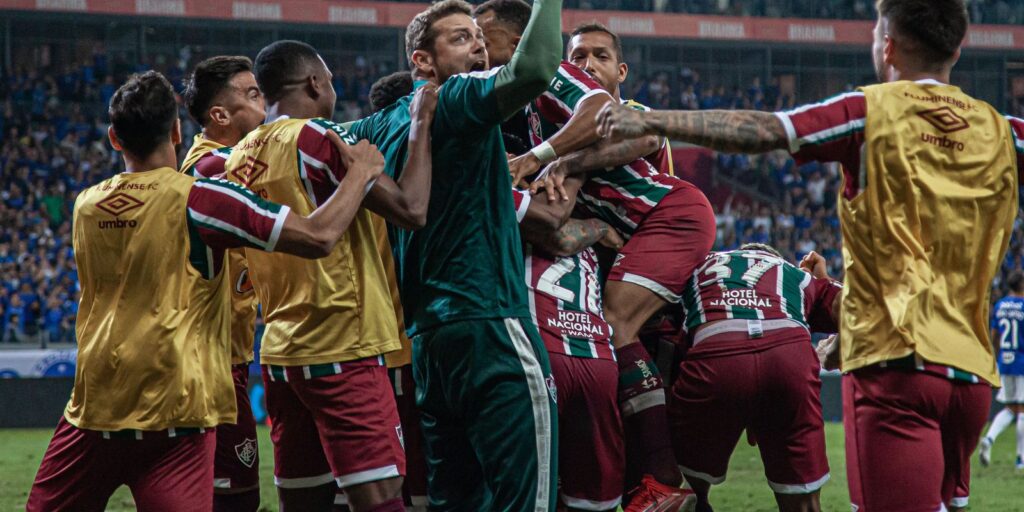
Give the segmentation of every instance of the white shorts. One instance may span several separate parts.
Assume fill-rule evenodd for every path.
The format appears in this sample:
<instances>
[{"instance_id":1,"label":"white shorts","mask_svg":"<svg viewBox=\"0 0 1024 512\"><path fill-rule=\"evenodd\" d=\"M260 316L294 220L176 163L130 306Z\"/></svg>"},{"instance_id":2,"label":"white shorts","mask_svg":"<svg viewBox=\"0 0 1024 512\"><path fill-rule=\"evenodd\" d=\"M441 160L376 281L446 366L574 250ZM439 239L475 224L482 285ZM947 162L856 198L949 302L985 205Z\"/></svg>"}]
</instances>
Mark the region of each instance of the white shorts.
<instances>
[{"instance_id":1,"label":"white shorts","mask_svg":"<svg viewBox=\"0 0 1024 512\"><path fill-rule=\"evenodd\" d=\"M1002 386L998 392L996 400L1005 405L1024 405L1024 375L1002 375L1001 380Z\"/></svg>"}]
</instances>

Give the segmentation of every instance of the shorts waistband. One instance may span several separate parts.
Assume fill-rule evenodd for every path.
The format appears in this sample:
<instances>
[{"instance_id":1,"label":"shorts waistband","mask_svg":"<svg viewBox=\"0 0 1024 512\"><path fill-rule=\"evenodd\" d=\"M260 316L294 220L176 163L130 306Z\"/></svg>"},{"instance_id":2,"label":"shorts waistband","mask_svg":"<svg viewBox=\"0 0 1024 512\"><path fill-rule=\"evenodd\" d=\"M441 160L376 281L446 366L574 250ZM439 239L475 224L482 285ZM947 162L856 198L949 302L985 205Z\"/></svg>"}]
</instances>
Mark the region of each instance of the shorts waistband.
<instances>
[{"instance_id":1,"label":"shorts waistband","mask_svg":"<svg viewBox=\"0 0 1024 512\"><path fill-rule=\"evenodd\" d=\"M730 319L720 321L708 326L701 327L694 336L692 346L696 346L712 337L727 333L745 333L752 339L760 338L767 332L776 330L796 328L807 329L797 321L790 319L755 320Z\"/></svg>"},{"instance_id":2,"label":"shorts waistband","mask_svg":"<svg viewBox=\"0 0 1024 512\"><path fill-rule=\"evenodd\" d=\"M197 427L175 427L162 430L152 431L147 431L131 429L126 429L115 431L102 431L83 429L84 430L99 433L103 439L118 439L141 440L164 439L182 437L206 433L206 432L215 430L213 428Z\"/></svg>"},{"instance_id":3,"label":"shorts waistband","mask_svg":"<svg viewBox=\"0 0 1024 512\"><path fill-rule=\"evenodd\" d=\"M271 382L280 381L307 380L336 375L361 367L368 367L387 366L383 355L349 361L297 366L285 366L265 364L260 365Z\"/></svg>"}]
</instances>

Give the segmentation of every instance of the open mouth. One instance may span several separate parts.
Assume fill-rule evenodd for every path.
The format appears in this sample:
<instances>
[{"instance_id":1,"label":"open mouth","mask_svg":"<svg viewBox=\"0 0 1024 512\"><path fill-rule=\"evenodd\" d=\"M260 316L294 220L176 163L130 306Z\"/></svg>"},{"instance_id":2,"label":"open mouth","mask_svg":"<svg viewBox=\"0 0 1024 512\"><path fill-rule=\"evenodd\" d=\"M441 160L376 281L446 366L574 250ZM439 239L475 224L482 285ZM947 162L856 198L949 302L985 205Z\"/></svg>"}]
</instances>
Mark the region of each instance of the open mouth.
<instances>
[{"instance_id":1,"label":"open mouth","mask_svg":"<svg viewBox=\"0 0 1024 512\"><path fill-rule=\"evenodd\" d=\"M476 61L471 67L471 71L485 71L487 66L486 61L480 60L482 61Z\"/></svg>"}]
</instances>

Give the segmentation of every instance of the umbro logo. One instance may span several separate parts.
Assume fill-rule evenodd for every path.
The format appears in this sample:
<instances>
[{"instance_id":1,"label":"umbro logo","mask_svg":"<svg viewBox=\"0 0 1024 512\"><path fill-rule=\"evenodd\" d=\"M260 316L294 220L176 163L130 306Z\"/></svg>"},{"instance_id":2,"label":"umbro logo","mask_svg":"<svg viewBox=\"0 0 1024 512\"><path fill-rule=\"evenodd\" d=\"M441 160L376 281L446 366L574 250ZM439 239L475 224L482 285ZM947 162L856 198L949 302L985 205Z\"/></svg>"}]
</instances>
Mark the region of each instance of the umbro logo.
<instances>
[{"instance_id":1,"label":"umbro logo","mask_svg":"<svg viewBox=\"0 0 1024 512\"><path fill-rule=\"evenodd\" d=\"M944 106L939 108L918 112L917 115L942 132L947 134L968 128L970 125L968 121L956 113L949 106Z\"/></svg>"},{"instance_id":2,"label":"umbro logo","mask_svg":"<svg viewBox=\"0 0 1024 512\"><path fill-rule=\"evenodd\" d=\"M241 164L228 172L229 177L233 180L247 187L249 187L258 180L258 178L269 168L266 163L251 156L246 156L245 161Z\"/></svg>"},{"instance_id":3,"label":"umbro logo","mask_svg":"<svg viewBox=\"0 0 1024 512\"><path fill-rule=\"evenodd\" d=\"M143 206L145 203L123 192L119 192L108 197L96 204L97 208L102 210L115 216L119 216L127 212Z\"/></svg>"}]
</instances>

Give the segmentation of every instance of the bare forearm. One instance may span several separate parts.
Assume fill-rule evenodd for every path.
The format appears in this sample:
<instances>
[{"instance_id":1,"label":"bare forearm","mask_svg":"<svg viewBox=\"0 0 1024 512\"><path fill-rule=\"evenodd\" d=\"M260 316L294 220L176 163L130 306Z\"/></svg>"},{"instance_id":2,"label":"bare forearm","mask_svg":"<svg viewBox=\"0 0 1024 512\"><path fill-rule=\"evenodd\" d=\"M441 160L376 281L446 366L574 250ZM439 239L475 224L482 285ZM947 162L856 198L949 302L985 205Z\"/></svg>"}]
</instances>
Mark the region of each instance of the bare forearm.
<instances>
[{"instance_id":1,"label":"bare forearm","mask_svg":"<svg viewBox=\"0 0 1024 512\"><path fill-rule=\"evenodd\" d=\"M593 245L607 236L610 225L596 219L569 219L561 228L545 237L540 244L545 250L556 256L570 256L576 254Z\"/></svg>"},{"instance_id":2,"label":"bare forearm","mask_svg":"<svg viewBox=\"0 0 1024 512\"><path fill-rule=\"evenodd\" d=\"M411 124L408 140L408 154L405 166L402 173L397 182L403 193L406 205L412 217L425 219L429 203L432 173L432 164L430 130L431 119L414 119Z\"/></svg>"},{"instance_id":3,"label":"bare forearm","mask_svg":"<svg viewBox=\"0 0 1024 512\"><path fill-rule=\"evenodd\" d=\"M549 138L547 142L551 145L557 155L566 155L594 144L600 137L597 132L596 115L604 105L612 101L611 96L604 94L598 94L585 99L579 106L578 110L559 131Z\"/></svg>"},{"instance_id":4,"label":"bare forearm","mask_svg":"<svg viewBox=\"0 0 1024 512\"><path fill-rule=\"evenodd\" d=\"M612 142L609 140L559 158L560 163L564 164L566 170L570 175L591 173L609 168L628 164L657 150L659 137L651 135L638 138Z\"/></svg>"},{"instance_id":5,"label":"bare forearm","mask_svg":"<svg viewBox=\"0 0 1024 512\"><path fill-rule=\"evenodd\" d=\"M773 114L765 112L749 111L706 110L708 111L652 111L643 114L648 133L655 134L724 152L745 153L760 153L789 147L787 135L781 121Z\"/></svg>"}]
</instances>

